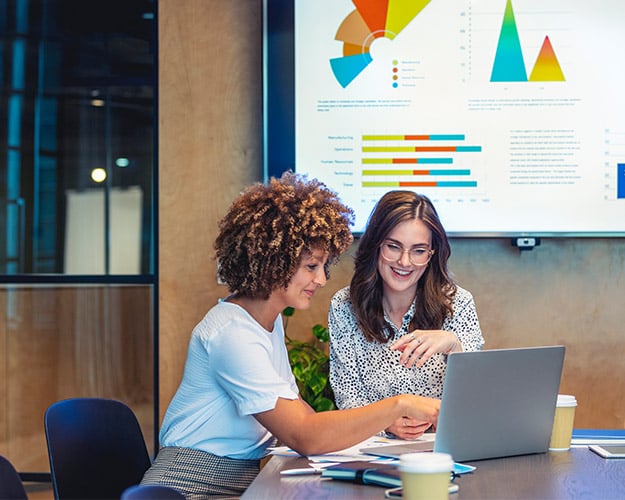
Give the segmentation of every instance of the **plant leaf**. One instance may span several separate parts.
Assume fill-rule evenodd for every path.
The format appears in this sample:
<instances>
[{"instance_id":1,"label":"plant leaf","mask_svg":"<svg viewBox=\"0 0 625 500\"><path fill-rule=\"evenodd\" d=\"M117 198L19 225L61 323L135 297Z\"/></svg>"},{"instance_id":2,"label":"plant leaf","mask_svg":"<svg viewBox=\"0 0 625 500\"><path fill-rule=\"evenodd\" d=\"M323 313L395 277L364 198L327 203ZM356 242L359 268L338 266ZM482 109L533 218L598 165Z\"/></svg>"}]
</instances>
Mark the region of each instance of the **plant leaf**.
<instances>
[{"instance_id":1,"label":"plant leaf","mask_svg":"<svg viewBox=\"0 0 625 500\"><path fill-rule=\"evenodd\" d=\"M317 412L336 410L336 406L334 402L328 398L322 395L318 395L313 401L311 405Z\"/></svg>"},{"instance_id":2,"label":"plant leaf","mask_svg":"<svg viewBox=\"0 0 625 500\"><path fill-rule=\"evenodd\" d=\"M325 374L317 372L311 372L307 382L310 388L314 395L317 395L321 393L325 387L327 383L327 377Z\"/></svg>"},{"instance_id":3,"label":"plant leaf","mask_svg":"<svg viewBox=\"0 0 625 500\"><path fill-rule=\"evenodd\" d=\"M317 324L312 327L312 332L315 337L320 341L326 344L329 340L329 333L328 328L320 324Z\"/></svg>"},{"instance_id":4,"label":"plant leaf","mask_svg":"<svg viewBox=\"0 0 625 500\"><path fill-rule=\"evenodd\" d=\"M312 332L317 341L307 342L293 339L286 335L286 320L285 322L285 344L288 350L289 362L302 398L317 412L337 409L334 401L325 395L333 393L328 387L329 375L329 357L323 349L319 347L319 342L326 344L329 340L328 328L318 323L312 327ZM295 309L287 306L282 313L287 320L295 313Z\"/></svg>"}]
</instances>

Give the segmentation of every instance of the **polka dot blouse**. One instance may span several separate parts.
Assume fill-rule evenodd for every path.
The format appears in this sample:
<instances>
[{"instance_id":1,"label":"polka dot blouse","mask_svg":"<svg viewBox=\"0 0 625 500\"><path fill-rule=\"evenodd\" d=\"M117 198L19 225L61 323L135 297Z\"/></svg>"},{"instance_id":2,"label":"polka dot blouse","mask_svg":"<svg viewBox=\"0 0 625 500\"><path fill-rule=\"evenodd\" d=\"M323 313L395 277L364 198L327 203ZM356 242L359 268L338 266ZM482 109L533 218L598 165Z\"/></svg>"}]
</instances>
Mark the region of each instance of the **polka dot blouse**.
<instances>
[{"instance_id":1,"label":"polka dot blouse","mask_svg":"<svg viewBox=\"0 0 625 500\"><path fill-rule=\"evenodd\" d=\"M403 317L401 330L387 318L393 333L388 343L368 342L357 325L349 297L349 286L337 291L331 301L328 324L330 335L330 382L335 395L337 406L342 409L362 406L382 399L400 394L407 393L441 399L447 357L443 354L435 354L421 367L406 368L399 363L401 352L389 350L390 345L401 336L409 333L409 323L415 311L415 303ZM453 332L461 342L464 351L473 351L480 350L484 343L473 297L467 290L458 287L453 303L453 315L445 320L442 329Z\"/></svg>"}]
</instances>

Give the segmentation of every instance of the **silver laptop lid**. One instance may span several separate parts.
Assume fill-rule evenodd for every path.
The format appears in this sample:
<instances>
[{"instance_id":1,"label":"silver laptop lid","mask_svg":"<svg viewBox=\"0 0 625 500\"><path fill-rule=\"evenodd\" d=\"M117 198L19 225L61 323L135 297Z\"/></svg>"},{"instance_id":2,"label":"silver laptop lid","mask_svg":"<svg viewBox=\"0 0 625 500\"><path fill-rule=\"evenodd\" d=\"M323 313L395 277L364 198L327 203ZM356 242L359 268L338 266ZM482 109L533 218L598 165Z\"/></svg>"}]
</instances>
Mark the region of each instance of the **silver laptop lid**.
<instances>
[{"instance_id":1,"label":"silver laptop lid","mask_svg":"<svg viewBox=\"0 0 625 500\"><path fill-rule=\"evenodd\" d=\"M488 350L449 354L446 372L434 450L451 454L455 461L474 460L544 452L548 449L565 353L564 345L526 348Z\"/></svg>"}]
</instances>

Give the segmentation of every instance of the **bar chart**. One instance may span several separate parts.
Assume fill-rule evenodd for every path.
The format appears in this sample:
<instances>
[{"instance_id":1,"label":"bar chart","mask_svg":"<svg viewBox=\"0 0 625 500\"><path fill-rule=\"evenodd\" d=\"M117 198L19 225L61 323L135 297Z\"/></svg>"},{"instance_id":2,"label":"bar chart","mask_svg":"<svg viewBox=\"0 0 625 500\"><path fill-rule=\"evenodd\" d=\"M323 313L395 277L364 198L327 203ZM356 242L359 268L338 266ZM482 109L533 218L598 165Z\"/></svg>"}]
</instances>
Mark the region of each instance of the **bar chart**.
<instances>
[{"instance_id":1,"label":"bar chart","mask_svg":"<svg viewBox=\"0 0 625 500\"><path fill-rule=\"evenodd\" d=\"M472 160L464 158L466 154L482 153L482 146L465 144L465 134L407 134L403 135L365 134L362 138L362 188L369 188L476 188L479 184L472 176L472 169L464 166Z\"/></svg>"}]
</instances>

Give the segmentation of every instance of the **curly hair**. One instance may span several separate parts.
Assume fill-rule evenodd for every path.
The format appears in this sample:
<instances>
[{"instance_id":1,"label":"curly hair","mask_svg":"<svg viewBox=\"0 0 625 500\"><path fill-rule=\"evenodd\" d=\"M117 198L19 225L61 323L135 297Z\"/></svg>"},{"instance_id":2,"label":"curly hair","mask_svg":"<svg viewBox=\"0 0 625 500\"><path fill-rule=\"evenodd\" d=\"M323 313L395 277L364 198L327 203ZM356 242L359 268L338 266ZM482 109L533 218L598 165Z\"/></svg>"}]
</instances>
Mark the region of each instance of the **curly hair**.
<instances>
[{"instance_id":1,"label":"curly hair","mask_svg":"<svg viewBox=\"0 0 625 500\"><path fill-rule=\"evenodd\" d=\"M283 174L279 179L273 178L266 184L257 183L244 190L232 204L219 225L219 233L215 243L219 279L228 285L231 292L250 298L268 299L273 290L287 287L305 254L318 249L328 252L326 275L330 264L334 264L351 243L353 239L349 226L353 223L353 211L339 200L338 196L317 179L309 180L290 171Z\"/></svg>"},{"instance_id":2,"label":"curly hair","mask_svg":"<svg viewBox=\"0 0 625 500\"><path fill-rule=\"evenodd\" d=\"M394 227L406 220L419 219L431 230L433 255L423 275L418 281L416 293L417 298L415 314L410 323L410 329L440 329L445 318L453 312L452 305L457 288L447 268L447 262L451 254L451 249L447 236L433 204L426 196L409 191L398 190L386 193L378 202L369 219L367 227L361 238L355 258L355 267L350 286L350 297L355 316L368 341L387 342L391 333L385 320L382 302L383 292L382 279L377 269L380 246Z\"/></svg>"}]
</instances>

